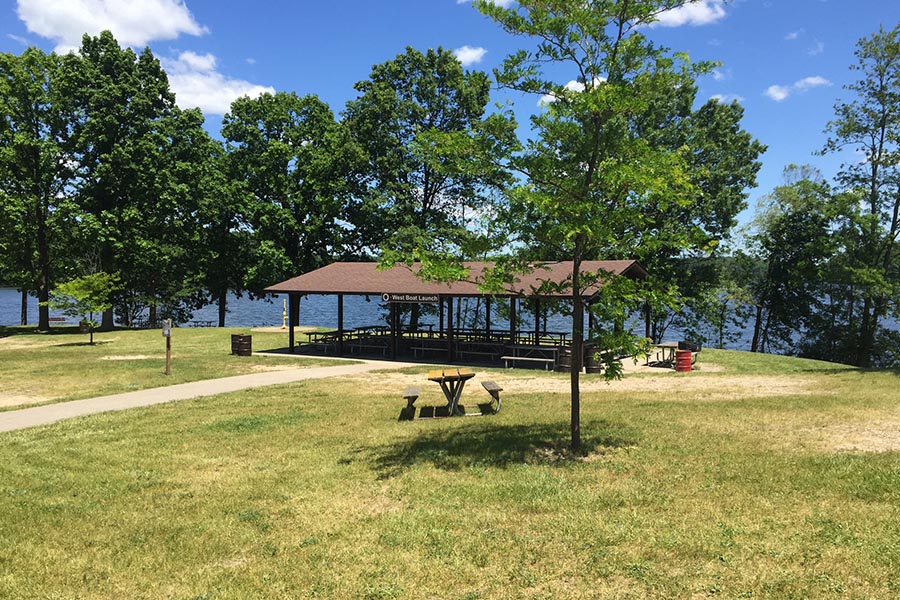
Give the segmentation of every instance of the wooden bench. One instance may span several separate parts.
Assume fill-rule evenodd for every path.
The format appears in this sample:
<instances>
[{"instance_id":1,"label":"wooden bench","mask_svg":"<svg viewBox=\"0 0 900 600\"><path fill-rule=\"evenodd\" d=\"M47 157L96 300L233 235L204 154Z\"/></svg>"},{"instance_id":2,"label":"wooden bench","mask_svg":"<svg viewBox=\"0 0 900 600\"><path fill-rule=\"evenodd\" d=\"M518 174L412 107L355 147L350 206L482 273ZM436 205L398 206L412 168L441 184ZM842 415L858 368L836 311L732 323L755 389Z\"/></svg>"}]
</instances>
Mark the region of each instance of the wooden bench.
<instances>
[{"instance_id":1,"label":"wooden bench","mask_svg":"<svg viewBox=\"0 0 900 600\"><path fill-rule=\"evenodd\" d=\"M446 353L447 351L446 347L441 347L433 346L435 347L425 346L417 346L409 348L413 352L414 358L418 358L420 351L424 357L425 353L430 352L439 352Z\"/></svg>"},{"instance_id":2,"label":"wooden bench","mask_svg":"<svg viewBox=\"0 0 900 600\"><path fill-rule=\"evenodd\" d=\"M457 350L457 354L461 357L468 355L479 356L483 356L488 357L492 361L496 359L497 353L495 352L482 351L466 350Z\"/></svg>"},{"instance_id":3,"label":"wooden bench","mask_svg":"<svg viewBox=\"0 0 900 600\"><path fill-rule=\"evenodd\" d=\"M510 368L509 364L511 363L522 362L536 364L543 364L545 369L548 370L556 363L555 359L547 358L529 357L507 356L503 356L499 358L504 361L505 368Z\"/></svg>"},{"instance_id":4,"label":"wooden bench","mask_svg":"<svg viewBox=\"0 0 900 600\"><path fill-rule=\"evenodd\" d=\"M495 414L500 411L501 405L500 393L503 389L496 383L492 381L483 381L482 384L484 388L490 395L492 399L490 405L492 411Z\"/></svg>"},{"instance_id":5,"label":"wooden bench","mask_svg":"<svg viewBox=\"0 0 900 600\"><path fill-rule=\"evenodd\" d=\"M408 386L403 395L408 404L401 411L398 419L399 421L414 420L415 416L415 409L414 404L420 394L420 386Z\"/></svg>"},{"instance_id":6,"label":"wooden bench","mask_svg":"<svg viewBox=\"0 0 900 600\"><path fill-rule=\"evenodd\" d=\"M420 386L408 386L403 394L403 398L407 400L408 404L408 408L412 408L415 402L420 394Z\"/></svg>"}]
</instances>

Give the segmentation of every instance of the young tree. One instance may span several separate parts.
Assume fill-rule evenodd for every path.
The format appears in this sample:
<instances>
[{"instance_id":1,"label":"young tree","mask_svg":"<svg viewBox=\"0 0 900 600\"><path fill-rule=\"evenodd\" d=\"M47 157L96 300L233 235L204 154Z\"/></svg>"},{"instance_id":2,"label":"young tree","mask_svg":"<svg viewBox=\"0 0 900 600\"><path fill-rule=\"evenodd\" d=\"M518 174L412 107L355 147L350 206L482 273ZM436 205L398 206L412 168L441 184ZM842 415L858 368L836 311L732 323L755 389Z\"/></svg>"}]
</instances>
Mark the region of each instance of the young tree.
<instances>
[{"instance_id":1,"label":"young tree","mask_svg":"<svg viewBox=\"0 0 900 600\"><path fill-rule=\"evenodd\" d=\"M858 42L856 51L857 63L850 68L861 73L861 79L845 87L854 98L835 105L836 118L827 128L831 136L823 152L854 151L865 158L844 165L838 177L843 194L857 197L859 202L846 219L843 229L845 242L844 275L860 302L858 315L847 333L855 338L849 362L864 367L872 366L882 320L885 316L898 313L900 302L900 187L900 25L889 31L883 30Z\"/></svg>"},{"instance_id":2,"label":"young tree","mask_svg":"<svg viewBox=\"0 0 900 600\"><path fill-rule=\"evenodd\" d=\"M581 366L583 329L583 290L597 281L580 273L583 260L594 257L626 258L640 246L651 252L658 248L679 248L689 244L684 223L667 221L662 229L653 228L647 215L691 206L698 191L690 173L692 148L668 148L640 135L637 125L642 114L710 68L708 64L691 65L683 55L672 55L646 38L647 27L661 11L684 3L664 0L602 1L578 4L565 0L523 0L510 9L482 0L475 5L509 33L537 39L536 47L510 55L495 75L502 86L548 98L543 111L532 117L533 136L523 152L510 159L509 167L524 174L528 181L513 194L534 243L561 248L572 262L571 287L573 309L571 399L571 446L581 447L579 370ZM603 304L614 314L634 301L634 290L624 283L604 286ZM543 74L552 65L577 82L568 86ZM607 371L612 376L618 371L613 367Z\"/></svg>"},{"instance_id":3,"label":"young tree","mask_svg":"<svg viewBox=\"0 0 900 600\"><path fill-rule=\"evenodd\" d=\"M120 283L118 275L102 272L76 278L58 285L47 304L51 308L62 311L66 315L79 318L81 323L88 325L90 337L90 344L93 345L93 333L98 324L94 319L94 314L101 314L112 307L111 297L118 290Z\"/></svg>"}]
</instances>

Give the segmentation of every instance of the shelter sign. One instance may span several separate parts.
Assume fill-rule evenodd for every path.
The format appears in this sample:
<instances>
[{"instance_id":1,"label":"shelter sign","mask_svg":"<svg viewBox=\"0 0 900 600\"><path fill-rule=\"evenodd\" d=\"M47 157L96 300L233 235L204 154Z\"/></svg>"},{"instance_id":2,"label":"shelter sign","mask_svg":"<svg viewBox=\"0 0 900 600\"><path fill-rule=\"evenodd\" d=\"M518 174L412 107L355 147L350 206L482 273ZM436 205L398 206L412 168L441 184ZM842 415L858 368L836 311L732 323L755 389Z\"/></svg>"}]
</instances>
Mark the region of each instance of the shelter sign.
<instances>
[{"instance_id":1,"label":"shelter sign","mask_svg":"<svg viewBox=\"0 0 900 600\"><path fill-rule=\"evenodd\" d=\"M440 299L439 294L408 294L382 293L382 301L392 303L439 303Z\"/></svg>"}]
</instances>

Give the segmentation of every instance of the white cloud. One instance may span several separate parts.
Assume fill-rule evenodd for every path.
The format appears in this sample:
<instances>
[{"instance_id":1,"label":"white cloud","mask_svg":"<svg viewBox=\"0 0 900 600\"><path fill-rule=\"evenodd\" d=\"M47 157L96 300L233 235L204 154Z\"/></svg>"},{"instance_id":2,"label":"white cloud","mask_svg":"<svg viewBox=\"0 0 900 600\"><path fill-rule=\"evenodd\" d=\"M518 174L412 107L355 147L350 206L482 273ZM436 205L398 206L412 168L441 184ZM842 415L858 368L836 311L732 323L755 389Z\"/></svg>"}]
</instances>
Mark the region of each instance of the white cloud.
<instances>
[{"instance_id":1,"label":"white cloud","mask_svg":"<svg viewBox=\"0 0 900 600\"><path fill-rule=\"evenodd\" d=\"M788 86L774 85L770 85L765 92L765 95L776 102L780 102L788 98L791 94L791 90Z\"/></svg>"},{"instance_id":2,"label":"white cloud","mask_svg":"<svg viewBox=\"0 0 900 600\"><path fill-rule=\"evenodd\" d=\"M831 86L832 82L820 76L810 76L797 81L793 85L794 88L799 91L804 91L816 87Z\"/></svg>"},{"instance_id":3,"label":"white cloud","mask_svg":"<svg viewBox=\"0 0 900 600\"><path fill-rule=\"evenodd\" d=\"M190 51L182 53L178 59L179 61L192 70L199 71L210 71L215 69L216 63L216 57L208 53L203 55L199 55Z\"/></svg>"},{"instance_id":4,"label":"white cloud","mask_svg":"<svg viewBox=\"0 0 900 600\"><path fill-rule=\"evenodd\" d=\"M23 37L15 35L10 33L11 34L6 34L8 38L17 42L24 46L29 46L28 40Z\"/></svg>"},{"instance_id":5,"label":"white cloud","mask_svg":"<svg viewBox=\"0 0 900 600\"><path fill-rule=\"evenodd\" d=\"M163 40L174 39L183 34L199 36L208 33L208 29L197 22L182 0L18 0L17 13L30 32L55 41L57 45L57 51L64 52L78 48L85 33L96 35L105 30L110 30L120 44L132 47L142 47L152 40Z\"/></svg>"},{"instance_id":6,"label":"white cloud","mask_svg":"<svg viewBox=\"0 0 900 600\"><path fill-rule=\"evenodd\" d=\"M720 68L716 68L711 71L712 76L715 81L722 81L728 79L730 76L730 71L723 70Z\"/></svg>"},{"instance_id":7,"label":"white cloud","mask_svg":"<svg viewBox=\"0 0 900 600\"><path fill-rule=\"evenodd\" d=\"M810 56L816 56L821 54L824 52L825 46L824 42L817 40L814 45L807 49L806 54Z\"/></svg>"},{"instance_id":8,"label":"white cloud","mask_svg":"<svg viewBox=\"0 0 900 600\"><path fill-rule=\"evenodd\" d=\"M474 64L479 63L487 52L487 50L481 47L473 47L466 45L454 50L454 54L464 67Z\"/></svg>"},{"instance_id":9,"label":"white cloud","mask_svg":"<svg viewBox=\"0 0 900 600\"><path fill-rule=\"evenodd\" d=\"M656 23L651 24L666 27L677 27L685 25L700 26L718 22L726 16L724 5L724 0L698 0L658 14Z\"/></svg>"},{"instance_id":10,"label":"white cloud","mask_svg":"<svg viewBox=\"0 0 900 600\"><path fill-rule=\"evenodd\" d=\"M764 94L774 101L779 102L784 101L795 92L804 92L813 88L831 86L832 82L820 76L811 76L799 80L788 86L780 85L773 85L768 87Z\"/></svg>"},{"instance_id":11,"label":"white cloud","mask_svg":"<svg viewBox=\"0 0 900 600\"><path fill-rule=\"evenodd\" d=\"M793 41L798 39L804 32L803 28L799 30L793 31L786 34L784 39L788 41Z\"/></svg>"},{"instance_id":12,"label":"white cloud","mask_svg":"<svg viewBox=\"0 0 900 600\"><path fill-rule=\"evenodd\" d=\"M584 83L575 80L571 80L563 86L565 90L576 92L584 91L585 87ZM558 98L551 94L547 94L539 98L538 105L545 105L553 102ZM594 79L594 86L606 81L606 78L602 77L598 77Z\"/></svg>"},{"instance_id":13,"label":"white cloud","mask_svg":"<svg viewBox=\"0 0 900 600\"><path fill-rule=\"evenodd\" d=\"M176 60L160 59L168 74L171 88L176 95L176 103L183 108L199 107L205 114L223 115L229 111L231 103L236 99L243 96L256 97L264 93L275 93L275 89L269 86L263 86L237 79L230 78L216 71L216 57L210 54L201 55L191 52L183 52Z\"/></svg>"}]
</instances>

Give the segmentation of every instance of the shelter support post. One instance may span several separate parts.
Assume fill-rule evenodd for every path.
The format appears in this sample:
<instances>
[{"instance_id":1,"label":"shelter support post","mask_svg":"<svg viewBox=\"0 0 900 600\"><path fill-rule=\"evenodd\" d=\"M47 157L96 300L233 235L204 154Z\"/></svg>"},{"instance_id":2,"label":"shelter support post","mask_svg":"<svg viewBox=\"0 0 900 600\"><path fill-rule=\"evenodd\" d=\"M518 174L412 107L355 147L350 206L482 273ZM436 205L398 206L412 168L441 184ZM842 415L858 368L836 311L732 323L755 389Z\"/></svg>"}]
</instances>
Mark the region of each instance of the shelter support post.
<instances>
[{"instance_id":1,"label":"shelter support post","mask_svg":"<svg viewBox=\"0 0 900 600\"><path fill-rule=\"evenodd\" d=\"M344 346L343 342L344 336L344 311L343 294L338 294L338 331L337 350L338 356L344 356Z\"/></svg>"},{"instance_id":2,"label":"shelter support post","mask_svg":"<svg viewBox=\"0 0 900 600\"><path fill-rule=\"evenodd\" d=\"M510 343L514 345L517 341L517 321L517 302L515 297L510 297L510 316L509 320L510 326Z\"/></svg>"},{"instance_id":3,"label":"shelter support post","mask_svg":"<svg viewBox=\"0 0 900 600\"><path fill-rule=\"evenodd\" d=\"M491 297L487 296L485 299L485 326L486 332L488 337L490 337L491 331Z\"/></svg>"},{"instance_id":4,"label":"shelter support post","mask_svg":"<svg viewBox=\"0 0 900 600\"><path fill-rule=\"evenodd\" d=\"M398 345L397 340L399 325L399 321L398 314L399 316L398 305L395 303L391 303L390 308L390 358L394 361L397 357L397 349Z\"/></svg>"},{"instance_id":5,"label":"shelter support post","mask_svg":"<svg viewBox=\"0 0 900 600\"><path fill-rule=\"evenodd\" d=\"M296 353L295 336L295 328L297 325L295 318L296 313L300 311L295 311L295 305L299 303L299 296L296 294L288 294L289 311L288 326L289 347L291 353Z\"/></svg>"},{"instance_id":6,"label":"shelter support post","mask_svg":"<svg viewBox=\"0 0 900 600\"><path fill-rule=\"evenodd\" d=\"M535 328L534 327L535 334L534 345L540 345L540 322L541 306L540 299L536 296L534 299L534 306Z\"/></svg>"},{"instance_id":7,"label":"shelter support post","mask_svg":"<svg viewBox=\"0 0 900 600\"><path fill-rule=\"evenodd\" d=\"M448 296L447 321L447 343L448 341L447 357L448 363L453 364L455 361L455 344L454 333L453 310L453 298Z\"/></svg>"}]
</instances>

